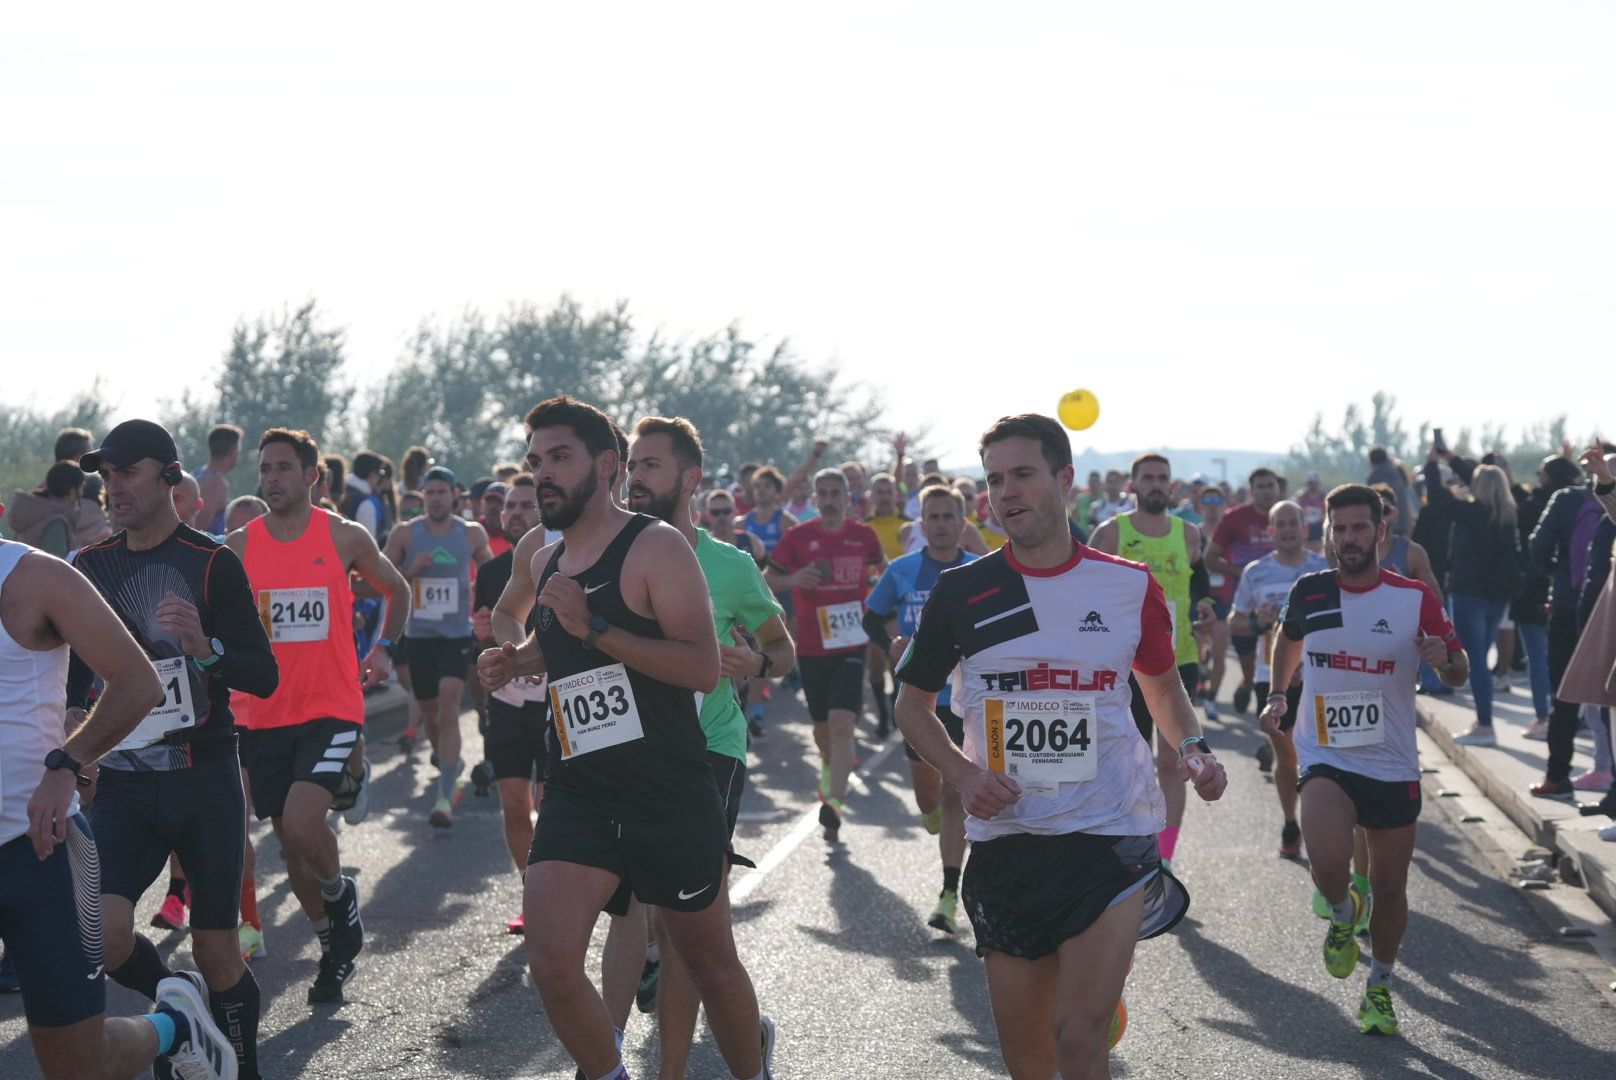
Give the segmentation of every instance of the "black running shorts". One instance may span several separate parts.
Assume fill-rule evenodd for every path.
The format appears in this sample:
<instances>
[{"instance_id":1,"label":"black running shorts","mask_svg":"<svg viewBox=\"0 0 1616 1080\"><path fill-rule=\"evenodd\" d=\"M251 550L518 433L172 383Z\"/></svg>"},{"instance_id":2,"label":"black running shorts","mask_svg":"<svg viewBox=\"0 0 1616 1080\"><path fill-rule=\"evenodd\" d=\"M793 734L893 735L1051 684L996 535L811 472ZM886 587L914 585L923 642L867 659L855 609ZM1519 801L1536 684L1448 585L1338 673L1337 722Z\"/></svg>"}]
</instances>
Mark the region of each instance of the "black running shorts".
<instances>
[{"instance_id":1,"label":"black running shorts","mask_svg":"<svg viewBox=\"0 0 1616 1080\"><path fill-rule=\"evenodd\" d=\"M706 756L714 776L727 823L728 835L732 840L736 826L747 775L746 764L738 759L708 750Z\"/></svg>"},{"instance_id":2,"label":"black running shorts","mask_svg":"<svg viewBox=\"0 0 1616 1080\"><path fill-rule=\"evenodd\" d=\"M170 851L178 857L191 889L190 928L201 930L233 930L238 926L245 837L245 816L239 766L233 753L182 770L138 772L101 768L90 818L100 854L102 893L120 896L135 904L165 869Z\"/></svg>"},{"instance_id":3,"label":"black running shorts","mask_svg":"<svg viewBox=\"0 0 1616 1080\"><path fill-rule=\"evenodd\" d=\"M943 724L951 740L956 747L962 747L964 738L963 719L956 714L947 705L938 705L935 710L938 718ZM906 739L904 745L905 754L911 762L923 760Z\"/></svg>"},{"instance_id":4,"label":"black running shorts","mask_svg":"<svg viewBox=\"0 0 1616 1080\"><path fill-rule=\"evenodd\" d=\"M1281 724L1281 731L1290 732L1294 727L1301 703L1302 688L1299 684L1287 689L1286 694L1287 712ZM1263 711L1271 690L1269 682L1255 682L1253 685L1257 711L1258 715Z\"/></svg>"},{"instance_id":5,"label":"black running shorts","mask_svg":"<svg viewBox=\"0 0 1616 1080\"><path fill-rule=\"evenodd\" d=\"M1334 783L1348 795L1355 807L1358 825L1366 829L1394 829L1415 825L1423 805L1420 781L1385 781L1374 779L1324 764L1313 764L1303 771L1298 782L1298 791L1312 780L1323 779Z\"/></svg>"},{"instance_id":6,"label":"black running shorts","mask_svg":"<svg viewBox=\"0 0 1616 1080\"><path fill-rule=\"evenodd\" d=\"M1154 723L1135 677L1131 673L1129 677L1130 695L1130 709L1137 728L1146 742L1150 742L1154 728ZM1179 665L1177 669L1182 683L1192 701L1196 693L1199 677L1199 667L1197 663Z\"/></svg>"},{"instance_id":7,"label":"black running shorts","mask_svg":"<svg viewBox=\"0 0 1616 1080\"><path fill-rule=\"evenodd\" d=\"M249 730L242 733L255 817L259 820L282 817L288 794L294 782L303 781L313 783L327 790L335 797L342 784L341 775L362 731L361 725L344 720L322 718L291 726Z\"/></svg>"},{"instance_id":8,"label":"black running shorts","mask_svg":"<svg viewBox=\"0 0 1616 1080\"><path fill-rule=\"evenodd\" d=\"M861 646L853 652L827 656L798 657L798 665L805 698L811 720L815 723L828 722L830 710L848 710L856 715L862 710L865 678L865 649Z\"/></svg>"},{"instance_id":9,"label":"black running shorts","mask_svg":"<svg viewBox=\"0 0 1616 1080\"><path fill-rule=\"evenodd\" d=\"M515 705L491 696L488 700L488 729L484 737L485 753L496 779L518 779L539 781L543 779L547 761L546 735L549 713L547 705L541 701Z\"/></svg>"},{"instance_id":10,"label":"black running shorts","mask_svg":"<svg viewBox=\"0 0 1616 1080\"><path fill-rule=\"evenodd\" d=\"M1063 942L1082 933L1107 909L1142 888L1146 895L1140 941L1169 931L1187 911L1189 896L1183 885L1162 867L1155 836L1111 836L1077 832L1057 835L1014 834L974 843L963 876L961 898L974 928L978 956L992 951L1023 959L1036 959L1055 953Z\"/></svg>"},{"instance_id":11,"label":"black running shorts","mask_svg":"<svg viewBox=\"0 0 1616 1080\"><path fill-rule=\"evenodd\" d=\"M1231 633L1230 640L1236 654L1240 657L1251 656L1255 655L1259 638L1256 636L1243 634Z\"/></svg>"},{"instance_id":12,"label":"black running shorts","mask_svg":"<svg viewBox=\"0 0 1616 1080\"><path fill-rule=\"evenodd\" d=\"M552 860L600 868L617 876L621 884L603 907L609 914L626 915L631 895L641 902L678 911L700 911L708 907L723 888L729 845L725 815L716 796L710 805L700 810L651 820L618 821L591 811L570 794L546 787L528 859L529 865Z\"/></svg>"},{"instance_id":13,"label":"black running shorts","mask_svg":"<svg viewBox=\"0 0 1616 1080\"><path fill-rule=\"evenodd\" d=\"M411 677L412 692L417 701L429 701L438 697L440 681L446 679L466 680L476 654L473 638L468 636L454 638L432 637L411 637L405 639Z\"/></svg>"},{"instance_id":14,"label":"black running shorts","mask_svg":"<svg viewBox=\"0 0 1616 1080\"><path fill-rule=\"evenodd\" d=\"M0 845L0 938L17 971L27 1024L47 1028L65 1028L105 1013L104 939L102 930L98 852L88 821L79 813L66 822L66 838L45 861L39 861L27 834Z\"/></svg>"}]
</instances>

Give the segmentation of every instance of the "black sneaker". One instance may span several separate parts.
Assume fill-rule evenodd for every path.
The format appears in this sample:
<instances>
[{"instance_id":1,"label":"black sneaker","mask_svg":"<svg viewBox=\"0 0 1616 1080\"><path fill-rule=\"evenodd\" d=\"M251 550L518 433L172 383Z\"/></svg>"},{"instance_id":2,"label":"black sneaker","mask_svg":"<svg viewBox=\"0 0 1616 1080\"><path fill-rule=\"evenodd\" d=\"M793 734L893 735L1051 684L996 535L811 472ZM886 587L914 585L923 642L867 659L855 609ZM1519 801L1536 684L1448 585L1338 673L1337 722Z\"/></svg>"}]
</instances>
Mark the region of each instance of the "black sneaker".
<instances>
[{"instance_id":1,"label":"black sneaker","mask_svg":"<svg viewBox=\"0 0 1616 1080\"><path fill-rule=\"evenodd\" d=\"M1237 713L1244 714L1249 706L1253 692L1252 688L1245 684L1240 684L1234 691L1232 696L1233 708Z\"/></svg>"},{"instance_id":2,"label":"black sneaker","mask_svg":"<svg viewBox=\"0 0 1616 1080\"><path fill-rule=\"evenodd\" d=\"M636 994L636 1005L640 1013L653 1014L657 1009L657 990L660 973L660 962L648 959L645 963Z\"/></svg>"},{"instance_id":3,"label":"black sneaker","mask_svg":"<svg viewBox=\"0 0 1616 1080\"><path fill-rule=\"evenodd\" d=\"M326 903L326 913L331 922L330 939L330 953L339 967L346 965L351 968L352 962L359 954L363 946L364 933L356 883L346 875L343 879L343 891L339 899Z\"/></svg>"},{"instance_id":4,"label":"black sneaker","mask_svg":"<svg viewBox=\"0 0 1616 1080\"><path fill-rule=\"evenodd\" d=\"M1259 744L1254 753L1261 773L1271 773L1274 761L1274 754L1271 744L1265 740Z\"/></svg>"},{"instance_id":5,"label":"black sneaker","mask_svg":"<svg viewBox=\"0 0 1616 1080\"><path fill-rule=\"evenodd\" d=\"M823 828L825 838L828 842L835 843L839 841L839 831L841 824L841 816L828 800L821 803L819 811L819 821Z\"/></svg>"},{"instance_id":6,"label":"black sneaker","mask_svg":"<svg viewBox=\"0 0 1616 1080\"><path fill-rule=\"evenodd\" d=\"M314 982L308 991L307 1000L309 1004L342 1004L344 1000L343 986L353 975L355 968L352 962L336 963L333 953L324 953L321 957L317 974Z\"/></svg>"},{"instance_id":7,"label":"black sneaker","mask_svg":"<svg viewBox=\"0 0 1616 1080\"><path fill-rule=\"evenodd\" d=\"M1300 859L1302 852L1302 835L1298 822L1288 821L1283 824L1279 854L1280 858L1293 859Z\"/></svg>"},{"instance_id":8,"label":"black sneaker","mask_svg":"<svg viewBox=\"0 0 1616 1080\"><path fill-rule=\"evenodd\" d=\"M473 785L475 795L479 797L488 797L494 780L492 768L488 762L484 761L472 768L470 778Z\"/></svg>"}]
</instances>

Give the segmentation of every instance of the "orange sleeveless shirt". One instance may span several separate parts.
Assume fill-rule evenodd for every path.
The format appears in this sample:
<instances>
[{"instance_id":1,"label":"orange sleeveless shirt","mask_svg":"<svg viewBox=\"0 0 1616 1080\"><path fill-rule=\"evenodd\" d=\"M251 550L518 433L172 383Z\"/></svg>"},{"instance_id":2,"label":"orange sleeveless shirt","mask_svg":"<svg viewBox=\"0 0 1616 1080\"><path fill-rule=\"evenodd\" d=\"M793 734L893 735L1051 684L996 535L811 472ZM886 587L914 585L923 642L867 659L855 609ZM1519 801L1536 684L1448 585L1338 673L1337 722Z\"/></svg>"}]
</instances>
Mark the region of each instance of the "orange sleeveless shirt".
<instances>
[{"instance_id":1,"label":"orange sleeveless shirt","mask_svg":"<svg viewBox=\"0 0 1616 1080\"><path fill-rule=\"evenodd\" d=\"M329 717L364 724L364 705L353 625L353 600L348 571L337 550L331 531L335 515L315 506L302 536L283 543L270 534L264 516L254 520L246 527L246 546L243 562L259 613L279 667L280 681L274 695L262 700L235 693L231 700L238 726L251 729L286 727Z\"/></svg>"}]
</instances>

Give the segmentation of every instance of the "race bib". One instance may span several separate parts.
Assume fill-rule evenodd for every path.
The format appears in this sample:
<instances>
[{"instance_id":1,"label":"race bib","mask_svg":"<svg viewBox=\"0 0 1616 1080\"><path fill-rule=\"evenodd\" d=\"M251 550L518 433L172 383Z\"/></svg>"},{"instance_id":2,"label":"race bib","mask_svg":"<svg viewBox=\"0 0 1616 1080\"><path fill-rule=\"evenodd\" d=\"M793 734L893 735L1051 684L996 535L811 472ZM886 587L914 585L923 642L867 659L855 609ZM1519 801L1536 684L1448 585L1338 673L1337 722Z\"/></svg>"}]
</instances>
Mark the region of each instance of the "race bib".
<instances>
[{"instance_id":1,"label":"race bib","mask_svg":"<svg viewBox=\"0 0 1616 1080\"><path fill-rule=\"evenodd\" d=\"M852 601L819 608L817 612L822 644L827 649L850 648L865 644L870 640L862 625L864 610L861 601Z\"/></svg>"},{"instance_id":2,"label":"race bib","mask_svg":"<svg viewBox=\"0 0 1616 1080\"><path fill-rule=\"evenodd\" d=\"M414 615L427 620L436 620L459 614L459 578L417 578L412 583L413 602L412 609Z\"/></svg>"},{"instance_id":3,"label":"race bib","mask_svg":"<svg viewBox=\"0 0 1616 1080\"><path fill-rule=\"evenodd\" d=\"M547 700L548 692L546 676L541 675L532 677L518 676L499 689L492 692L490 696L507 704L519 707L529 703Z\"/></svg>"},{"instance_id":4,"label":"race bib","mask_svg":"<svg viewBox=\"0 0 1616 1080\"><path fill-rule=\"evenodd\" d=\"M643 738L644 734L633 691L625 666L619 663L597 668L551 682L549 687L553 717L563 759L568 760L603 749Z\"/></svg>"},{"instance_id":5,"label":"race bib","mask_svg":"<svg viewBox=\"0 0 1616 1080\"><path fill-rule=\"evenodd\" d=\"M1213 589L1221 588L1225 583L1225 577L1223 574L1209 571L1208 576L1209 587Z\"/></svg>"},{"instance_id":6,"label":"race bib","mask_svg":"<svg viewBox=\"0 0 1616 1080\"><path fill-rule=\"evenodd\" d=\"M1054 696L1035 694L988 698L984 704L988 769L1012 777L1027 794L1056 795L1062 782L1093 781L1097 774L1097 753L1093 741L1097 724L1094 701L1091 697Z\"/></svg>"},{"instance_id":7,"label":"race bib","mask_svg":"<svg viewBox=\"0 0 1616 1080\"><path fill-rule=\"evenodd\" d=\"M162 704L148 713L131 733L114 750L134 750L154 744L170 731L193 727L196 721L191 682L184 655L152 661L165 695Z\"/></svg>"},{"instance_id":8,"label":"race bib","mask_svg":"<svg viewBox=\"0 0 1616 1080\"><path fill-rule=\"evenodd\" d=\"M1374 690L1363 690L1314 695L1315 715L1319 745L1334 748L1354 748L1381 744L1384 740L1382 692Z\"/></svg>"},{"instance_id":9,"label":"race bib","mask_svg":"<svg viewBox=\"0 0 1616 1080\"><path fill-rule=\"evenodd\" d=\"M258 593L260 618L271 643L326 641L330 635L330 615L327 589L323 587L262 590Z\"/></svg>"}]
</instances>

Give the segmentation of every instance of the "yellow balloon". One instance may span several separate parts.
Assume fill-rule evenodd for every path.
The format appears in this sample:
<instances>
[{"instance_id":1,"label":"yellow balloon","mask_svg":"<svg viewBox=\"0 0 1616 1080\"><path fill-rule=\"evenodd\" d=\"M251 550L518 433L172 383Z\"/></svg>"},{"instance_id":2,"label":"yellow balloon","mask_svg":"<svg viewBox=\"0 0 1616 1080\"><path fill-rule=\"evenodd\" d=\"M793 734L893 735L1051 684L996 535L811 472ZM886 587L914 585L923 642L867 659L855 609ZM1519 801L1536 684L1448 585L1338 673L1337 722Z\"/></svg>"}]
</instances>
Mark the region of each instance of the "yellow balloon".
<instances>
[{"instance_id":1,"label":"yellow balloon","mask_svg":"<svg viewBox=\"0 0 1616 1080\"><path fill-rule=\"evenodd\" d=\"M1099 404L1097 398L1089 391L1080 389L1066 393L1061 398L1058 409L1058 415L1063 424L1073 430L1083 430L1089 428L1097 421L1099 414Z\"/></svg>"}]
</instances>

